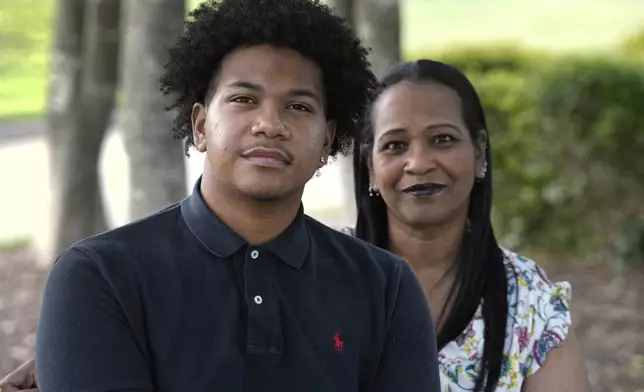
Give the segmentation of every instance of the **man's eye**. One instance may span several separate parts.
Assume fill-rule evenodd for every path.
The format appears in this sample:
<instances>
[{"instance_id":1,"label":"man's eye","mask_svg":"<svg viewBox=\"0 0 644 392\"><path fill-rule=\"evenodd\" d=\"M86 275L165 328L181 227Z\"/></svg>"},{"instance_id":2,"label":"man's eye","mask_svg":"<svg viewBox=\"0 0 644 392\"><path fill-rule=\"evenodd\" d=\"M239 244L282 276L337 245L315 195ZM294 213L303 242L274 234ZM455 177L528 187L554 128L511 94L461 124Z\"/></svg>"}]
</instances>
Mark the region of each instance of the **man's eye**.
<instances>
[{"instance_id":1,"label":"man's eye","mask_svg":"<svg viewBox=\"0 0 644 392\"><path fill-rule=\"evenodd\" d=\"M231 100L231 102L240 103L245 103L243 104L252 103L255 101L251 98L246 96L236 96L238 97L233 97Z\"/></svg>"},{"instance_id":2,"label":"man's eye","mask_svg":"<svg viewBox=\"0 0 644 392\"><path fill-rule=\"evenodd\" d=\"M306 106L307 105L299 104L290 104L288 107L288 108L293 109L297 111L311 112L311 109Z\"/></svg>"}]
</instances>

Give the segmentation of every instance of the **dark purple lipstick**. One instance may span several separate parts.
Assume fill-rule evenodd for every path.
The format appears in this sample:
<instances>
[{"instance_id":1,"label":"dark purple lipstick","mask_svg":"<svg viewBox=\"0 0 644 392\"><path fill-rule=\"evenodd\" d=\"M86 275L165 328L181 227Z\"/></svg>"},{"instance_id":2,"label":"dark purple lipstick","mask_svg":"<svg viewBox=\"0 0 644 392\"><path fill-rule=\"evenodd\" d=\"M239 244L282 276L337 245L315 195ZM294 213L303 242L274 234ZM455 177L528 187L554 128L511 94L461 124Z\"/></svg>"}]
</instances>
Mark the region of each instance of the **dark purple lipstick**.
<instances>
[{"instance_id":1,"label":"dark purple lipstick","mask_svg":"<svg viewBox=\"0 0 644 392\"><path fill-rule=\"evenodd\" d=\"M424 183L422 184L417 184L403 189L403 193L404 192L417 197L426 197L435 195L447 187L443 184L431 183Z\"/></svg>"}]
</instances>

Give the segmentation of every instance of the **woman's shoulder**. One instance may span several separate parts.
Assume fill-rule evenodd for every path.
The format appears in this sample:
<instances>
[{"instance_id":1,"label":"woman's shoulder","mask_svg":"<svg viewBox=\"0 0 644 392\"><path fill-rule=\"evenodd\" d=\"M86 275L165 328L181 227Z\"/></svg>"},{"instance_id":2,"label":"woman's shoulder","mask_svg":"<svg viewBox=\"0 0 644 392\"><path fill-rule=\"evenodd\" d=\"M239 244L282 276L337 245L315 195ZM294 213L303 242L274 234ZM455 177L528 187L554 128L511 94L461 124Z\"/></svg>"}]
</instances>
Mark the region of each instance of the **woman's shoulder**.
<instances>
[{"instance_id":1,"label":"woman's shoulder","mask_svg":"<svg viewBox=\"0 0 644 392\"><path fill-rule=\"evenodd\" d=\"M547 275L543 268L538 265L535 261L518 253L502 248L504 260L510 286L514 284L518 286L517 289L525 294L529 294L533 297L548 296L554 293L561 296L568 302L571 297L571 285L566 281L552 281Z\"/></svg>"},{"instance_id":2,"label":"woman's shoulder","mask_svg":"<svg viewBox=\"0 0 644 392\"><path fill-rule=\"evenodd\" d=\"M564 281L551 281L543 269L534 261L511 250L503 249L504 261L508 275L509 328L513 331L514 339L513 350L519 361L523 363L522 371L525 377L529 376L540 368L551 351L560 346L567 337L571 324L571 317L568 302L571 297L571 287L569 283Z\"/></svg>"}]
</instances>

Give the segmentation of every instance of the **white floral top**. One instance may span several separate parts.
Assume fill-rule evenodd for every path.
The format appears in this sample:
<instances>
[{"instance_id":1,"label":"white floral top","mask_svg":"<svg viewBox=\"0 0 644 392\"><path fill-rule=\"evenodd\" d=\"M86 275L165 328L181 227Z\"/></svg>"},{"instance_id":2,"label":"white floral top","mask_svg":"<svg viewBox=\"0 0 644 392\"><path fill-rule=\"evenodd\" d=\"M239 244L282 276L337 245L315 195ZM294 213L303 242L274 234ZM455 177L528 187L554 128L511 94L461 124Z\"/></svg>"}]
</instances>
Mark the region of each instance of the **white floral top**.
<instances>
[{"instance_id":1,"label":"white floral top","mask_svg":"<svg viewBox=\"0 0 644 392\"><path fill-rule=\"evenodd\" d=\"M509 307L505 347L504 351L505 359L496 392L519 392L525 379L536 372L544 363L551 350L560 346L567 337L571 323L571 317L568 305L571 289L569 282L550 282L545 273L535 262L503 248L508 284L508 303ZM455 340L448 343L439 353L439 361L442 392L473 391L479 373L484 347L484 324L482 316L482 308L480 304L474 317L461 335ZM353 236L353 230L346 228L342 232Z\"/></svg>"},{"instance_id":2,"label":"white floral top","mask_svg":"<svg viewBox=\"0 0 644 392\"><path fill-rule=\"evenodd\" d=\"M496 388L497 392L519 392L526 378L535 373L544 363L549 352L563 343L567 336L571 323L571 318L568 306L571 288L568 282L551 283L544 272L535 262L510 251L504 249L504 259L508 280L508 297L509 309L505 348L505 359L500 378ZM484 326L480 305L472 320L460 337L448 343L439 353L439 358L442 392L473 391L481 363L483 348Z\"/></svg>"}]
</instances>

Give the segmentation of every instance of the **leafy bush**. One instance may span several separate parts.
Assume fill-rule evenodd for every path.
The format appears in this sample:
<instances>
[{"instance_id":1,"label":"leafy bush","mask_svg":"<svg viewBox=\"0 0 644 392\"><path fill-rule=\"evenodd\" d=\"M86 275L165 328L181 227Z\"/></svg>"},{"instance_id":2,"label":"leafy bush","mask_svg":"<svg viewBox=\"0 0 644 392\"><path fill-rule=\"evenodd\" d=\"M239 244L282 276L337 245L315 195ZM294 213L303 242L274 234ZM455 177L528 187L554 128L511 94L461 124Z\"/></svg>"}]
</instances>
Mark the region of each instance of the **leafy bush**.
<instances>
[{"instance_id":1,"label":"leafy bush","mask_svg":"<svg viewBox=\"0 0 644 392\"><path fill-rule=\"evenodd\" d=\"M643 29L628 37L621 43L620 48L622 53L629 57L637 59L644 60L644 29Z\"/></svg>"},{"instance_id":2,"label":"leafy bush","mask_svg":"<svg viewBox=\"0 0 644 392\"><path fill-rule=\"evenodd\" d=\"M478 59L476 65L459 66L469 75L479 91L486 110L494 157L495 191L494 222L503 243L512 247L536 247L552 251L566 251L582 257L619 262L644 256L644 159L639 158L644 151L644 113L640 108L644 99L644 67L641 63L585 57L544 57L540 61L536 55L525 55L531 62L522 67L519 61L499 61L499 51L494 51L490 60ZM463 58L461 53L450 58Z\"/></svg>"},{"instance_id":3,"label":"leafy bush","mask_svg":"<svg viewBox=\"0 0 644 392\"><path fill-rule=\"evenodd\" d=\"M547 58L549 54L542 52L530 51L515 45L506 44L500 45L494 44L486 45L460 46L444 52L432 53L412 53L406 56L406 60L413 60L423 58L429 58L441 61L447 63L456 67L467 74L478 74L492 72L505 71L515 73L524 73L533 69L535 65Z\"/></svg>"},{"instance_id":4,"label":"leafy bush","mask_svg":"<svg viewBox=\"0 0 644 392\"><path fill-rule=\"evenodd\" d=\"M644 114L641 109L644 102L644 64L613 61L589 58L591 59L566 59L555 63L546 70L543 76L540 94L540 106L545 121L561 126L565 120L568 131L573 132L588 154L619 171L620 176L627 176L644 183L644 162L641 158L641 154L644 150Z\"/></svg>"},{"instance_id":5,"label":"leafy bush","mask_svg":"<svg viewBox=\"0 0 644 392\"><path fill-rule=\"evenodd\" d=\"M557 142L561 140L560 176L579 185L579 192L575 199L579 216L570 215L570 224L577 222L585 229L584 236L578 244L586 247L609 250L614 257L630 257L642 246L644 222L644 161L641 156L644 151L644 113L641 106L644 101L644 64L625 61L583 57L579 58L564 58L550 64L540 77L539 104L541 128L544 135Z\"/></svg>"}]
</instances>

